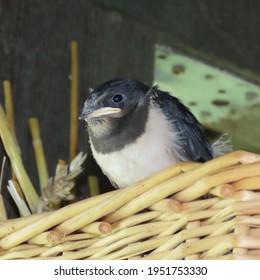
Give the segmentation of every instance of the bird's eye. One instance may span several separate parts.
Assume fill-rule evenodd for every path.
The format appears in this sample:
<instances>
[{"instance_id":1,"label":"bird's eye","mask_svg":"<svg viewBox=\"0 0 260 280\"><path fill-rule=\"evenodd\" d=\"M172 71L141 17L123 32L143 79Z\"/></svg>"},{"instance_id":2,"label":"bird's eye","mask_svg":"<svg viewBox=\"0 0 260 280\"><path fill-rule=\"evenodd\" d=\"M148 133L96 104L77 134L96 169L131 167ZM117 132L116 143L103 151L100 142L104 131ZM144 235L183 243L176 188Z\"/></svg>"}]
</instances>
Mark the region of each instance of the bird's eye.
<instances>
[{"instance_id":1,"label":"bird's eye","mask_svg":"<svg viewBox=\"0 0 260 280\"><path fill-rule=\"evenodd\" d=\"M112 98L113 102L118 103L122 101L123 100L123 96L120 94L115 94Z\"/></svg>"}]
</instances>

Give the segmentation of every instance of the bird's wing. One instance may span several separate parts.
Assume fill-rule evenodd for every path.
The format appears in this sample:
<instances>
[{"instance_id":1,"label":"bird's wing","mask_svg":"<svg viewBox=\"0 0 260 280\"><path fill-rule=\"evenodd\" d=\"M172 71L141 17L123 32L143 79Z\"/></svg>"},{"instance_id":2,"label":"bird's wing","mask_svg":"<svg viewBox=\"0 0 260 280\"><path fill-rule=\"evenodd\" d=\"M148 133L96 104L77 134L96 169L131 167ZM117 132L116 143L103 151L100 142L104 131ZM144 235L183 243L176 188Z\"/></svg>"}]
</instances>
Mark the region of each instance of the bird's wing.
<instances>
[{"instance_id":1,"label":"bird's wing","mask_svg":"<svg viewBox=\"0 0 260 280\"><path fill-rule=\"evenodd\" d=\"M185 106L176 98L172 96L165 92L160 91L157 88L153 90L152 98L155 104L160 107L164 114L171 123L173 125L173 129L178 132L179 136L179 144L177 149L177 153L181 160L186 161L199 161L204 162L209 160L213 158L212 153L212 148L205 137L202 125L198 121L195 116L191 113L189 109Z\"/></svg>"}]
</instances>

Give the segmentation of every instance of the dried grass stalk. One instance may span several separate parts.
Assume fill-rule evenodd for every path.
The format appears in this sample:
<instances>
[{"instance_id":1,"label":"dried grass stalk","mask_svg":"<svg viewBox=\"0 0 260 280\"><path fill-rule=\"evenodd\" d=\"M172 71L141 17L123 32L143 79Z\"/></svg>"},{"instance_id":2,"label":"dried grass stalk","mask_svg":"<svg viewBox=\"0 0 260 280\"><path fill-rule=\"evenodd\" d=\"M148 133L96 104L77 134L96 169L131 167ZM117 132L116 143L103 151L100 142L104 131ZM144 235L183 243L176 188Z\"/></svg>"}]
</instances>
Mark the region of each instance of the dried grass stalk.
<instances>
[{"instance_id":1,"label":"dried grass stalk","mask_svg":"<svg viewBox=\"0 0 260 280\"><path fill-rule=\"evenodd\" d=\"M37 212L37 206L39 198L26 172L24 168L20 154L20 151L18 147L15 139L13 133L10 128L3 109L0 104L0 124L1 122L0 131L0 135L7 154L11 161L12 167L20 185L26 198L26 200L32 212L35 213Z\"/></svg>"},{"instance_id":2,"label":"dried grass stalk","mask_svg":"<svg viewBox=\"0 0 260 280\"><path fill-rule=\"evenodd\" d=\"M7 220L7 215L5 207L3 198L0 192L0 222L3 221Z\"/></svg>"},{"instance_id":3,"label":"dried grass stalk","mask_svg":"<svg viewBox=\"0 0 260 280\"><path fill-rule=\"evenodd\" d=\"M1 164L0 179L0 222L3 221L5 221L7 219L7 215L5 207L3 198L1 193L2 191L2 185L3 181L4 169L6 161L6 157L3 157L2 166Z\"/></svg>"},{"instance_id":4,"label":"dried grass stalk","mask_svg":"<svg viewBox=\"0 0 260 280\"><path fill-rule=\"evenodd\" d=\"M5 108L6 116L10 129L13 133L15 136L15 130L16 132L15 125L14 111L13 104L13 100L12 93L11 84L9 80L5 80L3 83L4 92L5 98ZM12 168L12 174L13 188L14 186L16 190L14 190L17 194L18 195L20 200L25 200L23 192L19 184L16 176ZM14 140L16 141L15 137ZM18 143L17 146L18 148Z\"/></svg>"},{"instance_id":5,"label":"dried grass stalk","mask_svg":"<svg viewBox=\"0 0 260 280\"><path fill-rule=\"evenodd\" d=\"M15 124L14 117L13 102L12 93L11 84L9 80L5 80L4 82L3 80L3 84L5 99L5 108L7 120L10 126L11 130L15 133Z\"/></svg>"},{"instance_id":6,"label":"dried grass stalk","mask_svg":"<svg viewBox=\"0 0 260 280\"><path fill-rule=\"evenodd\" d=\"M44 151L40 134L39 122L37 118L30 118L29 121L30 128L32 136L33 144L35 155L38 172L39 179L41 191L46 186L49 177L47 167Z\"/></svg>"},{"instance_id":7,"label":"dried grass stalk","mask_svg":"<svg viewBox=\"0 0 260 280\"><path fill-rule=\"evenodd\" d=\"M90 195L91 197L94 196L98 195L100 193L99 189L99 185L98 178L99 177L91 175L89 176L88 177L88 182Z\"/></svg>"},{"instance_id":8,"label":"dried grass stalk","mask_svg":"<svg viewBox=\"0 0 260 280\"><path fill-rule=\"evenodd\" d=\"M74 42L71 42L71 106L70 110L71 114L70 119L70 160L74 159L76 157L77 153L78 131L78 45L76 41L72 41Z\"/></svg>"},{"instance_id":9,"label":"dried grass stalk","mask_svg":"<svg viewBox=\"0 0 260 280\"><path fill-rule=\"evenodd\" d=\"M9 192L13 199L15 203L18 208L19 212L22 217L31 215L30 211L23 196L21 197L17 191L17 189L13 181L11 180L8 181L8 185L7 187Z\"/></svg>"}]
</instances>

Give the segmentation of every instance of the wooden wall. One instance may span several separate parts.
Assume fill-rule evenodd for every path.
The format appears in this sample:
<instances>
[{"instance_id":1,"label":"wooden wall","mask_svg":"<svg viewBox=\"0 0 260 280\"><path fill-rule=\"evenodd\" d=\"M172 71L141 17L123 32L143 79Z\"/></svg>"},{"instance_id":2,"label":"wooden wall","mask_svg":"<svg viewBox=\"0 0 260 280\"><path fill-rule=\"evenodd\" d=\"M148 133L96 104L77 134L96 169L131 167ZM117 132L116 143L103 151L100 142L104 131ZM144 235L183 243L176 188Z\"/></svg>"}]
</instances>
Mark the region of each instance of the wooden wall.
<instances>
[{"instance_id":1,"label":"wooden wall","mask_svg":"<svg viewBox=\"0 0 260 280\"><path fill-rule=\"evenodd\" d=\"M113 0L93 0L92 2L99 3L102 7L120 12L151 28L157 42L178 48L182 51L207 61L212 64L236 73L247 79L260 83L260 64L258 63L260 55L260 19L259 15L260 11L260 1L236 0L227 1L223 0L164 0L160 1L156 0L133 0L129 1Z\"/></svg>"}]
</instances>

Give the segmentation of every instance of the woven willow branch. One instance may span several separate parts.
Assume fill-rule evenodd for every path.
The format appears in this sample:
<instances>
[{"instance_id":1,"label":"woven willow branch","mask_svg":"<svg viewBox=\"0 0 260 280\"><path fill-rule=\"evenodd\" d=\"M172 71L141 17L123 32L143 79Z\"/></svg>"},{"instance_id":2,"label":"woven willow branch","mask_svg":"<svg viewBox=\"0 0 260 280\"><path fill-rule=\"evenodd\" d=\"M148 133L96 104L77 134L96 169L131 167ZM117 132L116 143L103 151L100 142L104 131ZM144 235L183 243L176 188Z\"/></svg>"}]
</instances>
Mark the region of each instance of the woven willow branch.
<instances>
[{"instance_id":1,"label":"woven willow branch","mask_svg":"<svg viewBox=\"0 0 260 280\"><path fill-rule=\"evenodd\" d=\"M0 224L0 259L24 258L35 259L260 259L260 198L259 194L260 186L260 155L238 151L226 155L203 164L183 163L165 169L125 189L117 190L78 202L52 212L34 215L18 219L5 221Z\"/></svg>"}]
</instances>

